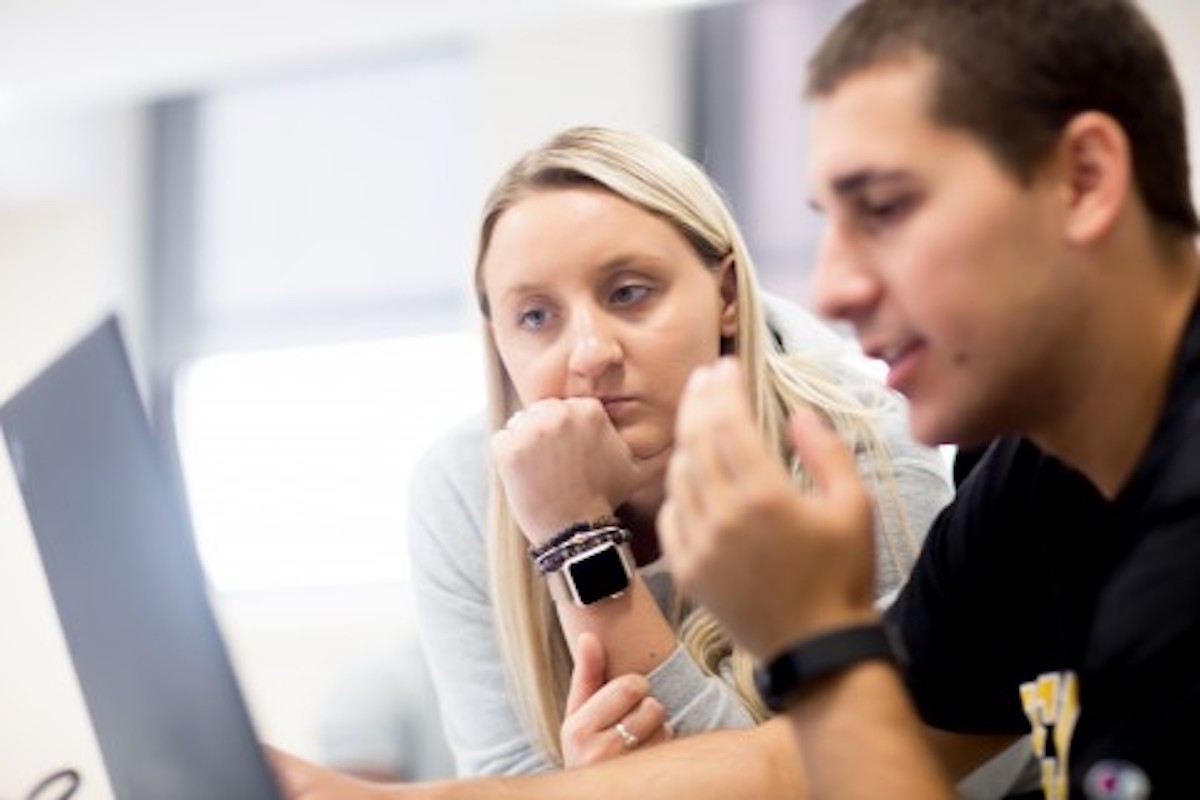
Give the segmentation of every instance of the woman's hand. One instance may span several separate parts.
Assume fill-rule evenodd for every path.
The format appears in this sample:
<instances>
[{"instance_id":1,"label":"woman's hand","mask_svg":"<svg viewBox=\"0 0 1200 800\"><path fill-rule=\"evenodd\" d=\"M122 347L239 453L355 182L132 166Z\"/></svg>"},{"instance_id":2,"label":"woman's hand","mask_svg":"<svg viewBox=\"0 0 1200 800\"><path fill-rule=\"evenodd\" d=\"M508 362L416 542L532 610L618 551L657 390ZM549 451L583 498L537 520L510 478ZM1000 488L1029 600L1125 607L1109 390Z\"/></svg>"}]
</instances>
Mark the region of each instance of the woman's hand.
<instances>
[{"instance_id":1,"label":"woman's hand","mask_svg":"<svg viewBox=\"0 0 1200 800\"><path fill-rule=\"evenodd\" d=\"M591 764L617 757L632 749L650 746L671 739L674 734L665 721L665 709L659 701L649 695L649 683L644 676L633 673L605 681L606 658L599 639L592 634L586 633L579 637L575 653L575 663L566 709L566 718L561 730L561 741L565 767L573 767Z\"/></svg>"},{"instance_id":2,"label":"woman's hand","mask_svg":"<svg viewBox=\"0 0 1200 800\"><path fill-rule=\"evenodd\" d=\"M592 397L540 400L514 415L507 426L492 435L492 453L514 517L533 545L541 544L572 523L608 517L638 487L639 473L633 454L614 428L601 403Z\"/></svg>"}]
</instances>

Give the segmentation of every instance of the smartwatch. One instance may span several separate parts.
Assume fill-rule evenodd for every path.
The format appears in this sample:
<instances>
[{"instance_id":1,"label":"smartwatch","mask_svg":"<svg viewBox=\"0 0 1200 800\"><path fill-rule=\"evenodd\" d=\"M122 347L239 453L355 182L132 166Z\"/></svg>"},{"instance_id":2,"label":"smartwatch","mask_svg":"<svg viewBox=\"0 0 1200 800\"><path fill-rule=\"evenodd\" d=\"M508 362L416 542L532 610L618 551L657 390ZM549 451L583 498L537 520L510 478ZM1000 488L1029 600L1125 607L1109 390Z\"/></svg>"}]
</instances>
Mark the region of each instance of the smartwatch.
<instances>
[{"instance_id":1,"label":"smartwatch","mask_svg":"<svg viewBox=\"0 0 1200 800\"><path fill-rule=\"evenodd\" d=\"M609 540L602 542L595 547L576 554L565 560L559 569L546 575L551 596L557 602L570 601L579 606L587 606L608 598L618 597L626 591L630 585L633 573L633 557L628 543Z\"/></svg>"},{"instance_id":2,"label":"smartwatch","mask_svg":"<svg viewBox=\"0 0 1200 800\"><path fill-rule=\"evenodd\" d=\"M882 659L901 667L906 661L900 641L884 623L874 622L835 630L801 641L755 671L755 685L765 705L775 713L785 710L798 693L813 682L867 660Z\"/></svg>"}]
</instances>

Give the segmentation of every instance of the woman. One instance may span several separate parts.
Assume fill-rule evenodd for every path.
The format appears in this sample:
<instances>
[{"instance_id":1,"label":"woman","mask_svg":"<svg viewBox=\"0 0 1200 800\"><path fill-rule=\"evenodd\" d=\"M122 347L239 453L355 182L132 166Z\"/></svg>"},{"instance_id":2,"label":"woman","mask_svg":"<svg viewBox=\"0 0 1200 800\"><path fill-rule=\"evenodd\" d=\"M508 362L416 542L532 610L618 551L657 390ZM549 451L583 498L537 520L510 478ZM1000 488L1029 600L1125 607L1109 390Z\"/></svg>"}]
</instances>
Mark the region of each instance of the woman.
<instances>
[{"instance_id":1,"label":"woman","mask_svg":"<svg viewBox=\"0 0 1200 800\"><path fill-rule=\"evenodd\" d=\"M673 440L676 406L689 372L723 354L735 354L744 365L762 436L790 463L783 430L793 408L814 407L856 451L861 472L876 491L879 597L899 587L931 519L952 494L940 455L908 440L902 403L854 365L836 336L794 306L762 303L747 249L717 190L697 166L668 145L646 136L595 127L564 131L514 164L497 183L484 209L475 276L490 372L490 424L475 421L450 434L426 456L413 484L410 536L419 620L460 774L529 773L599 760L676 735L755 724L765 713L751 685L751 660L735 651L710 616L675 592L658 552L655 524ZM560 565L544 555L581 532L598 540L597 553L631 552L638 567L623 577L619 558L606 567L620 591L581 606L577 592L552 599L548 584L565 585ZM802 465L792 464L797 480L804 481Z\"/></svg>"}]
</instances>

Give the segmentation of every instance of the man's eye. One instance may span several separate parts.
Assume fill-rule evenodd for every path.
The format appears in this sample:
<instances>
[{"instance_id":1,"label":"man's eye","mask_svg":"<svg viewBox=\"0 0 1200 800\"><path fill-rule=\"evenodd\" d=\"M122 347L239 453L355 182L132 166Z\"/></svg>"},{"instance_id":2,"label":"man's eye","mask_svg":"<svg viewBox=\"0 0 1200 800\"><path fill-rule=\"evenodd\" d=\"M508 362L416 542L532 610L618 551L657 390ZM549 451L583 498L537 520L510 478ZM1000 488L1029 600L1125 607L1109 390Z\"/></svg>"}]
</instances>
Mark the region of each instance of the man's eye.
<instances>
[{"instance_id":1,"label":"man's eye","mask_svg":"<svg viewBox=\"0 0 1200 800\"><path fill-rule=\"evenodd\" d=\"M644 298L650 291L649 287L635 284L626 284L615 289L611 295L611 299L615 304L623 306L634 304Z\"/></svg>"},{"instance_id":2,"label":"man's eye","mask_svg":"<svg viewBox=\"0 0 1200 800\"><path fill-rule=\"evenodd\" d=\"M873 225L881 225L895 221L903 217L912 206L912 197L905 195L878 200L863 200L860 205L860 212L867 223Z\"/></svg>"}]
</instances>

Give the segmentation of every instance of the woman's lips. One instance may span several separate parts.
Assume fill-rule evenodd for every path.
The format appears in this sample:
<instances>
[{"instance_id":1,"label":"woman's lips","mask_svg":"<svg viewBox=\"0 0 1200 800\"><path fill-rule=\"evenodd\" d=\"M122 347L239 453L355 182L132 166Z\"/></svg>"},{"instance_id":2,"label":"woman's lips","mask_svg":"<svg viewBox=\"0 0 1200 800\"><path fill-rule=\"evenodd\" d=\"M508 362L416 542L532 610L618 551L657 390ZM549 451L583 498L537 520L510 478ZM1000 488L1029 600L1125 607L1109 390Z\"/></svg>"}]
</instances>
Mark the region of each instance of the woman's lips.
<instances>
[{"instance_id":1,"label":"woman's lips","mask_svg":"<svg viewBox=\"0 0 1200 800\"><path fill-rule=\"evenodd\" d=\"M630 397L614 397L610 398L600 398L606 413L614 424L617 424L623 420L628 418L633 411L636 405L636 401Z\"/></svg>"}]
</instances>

